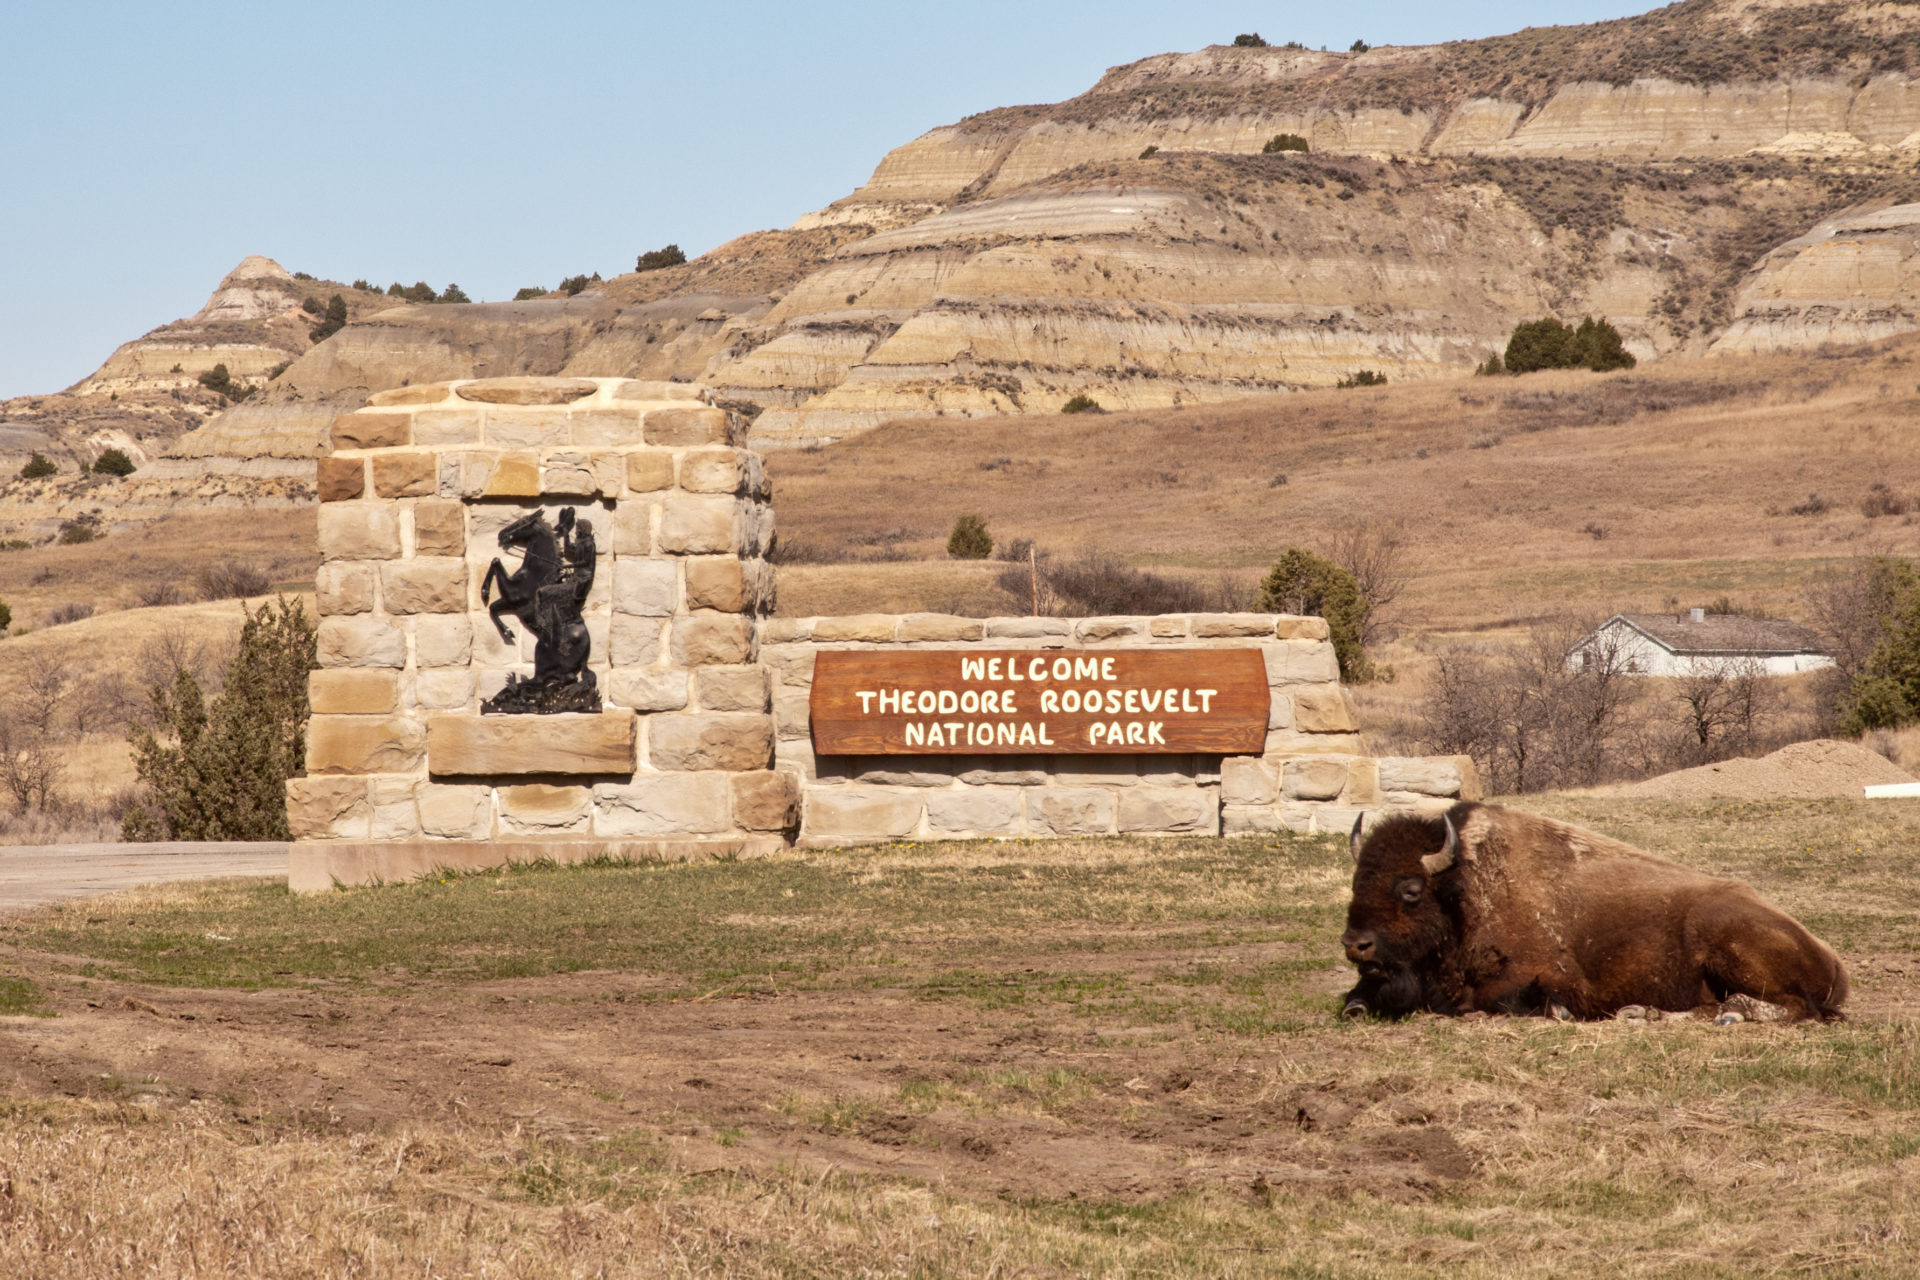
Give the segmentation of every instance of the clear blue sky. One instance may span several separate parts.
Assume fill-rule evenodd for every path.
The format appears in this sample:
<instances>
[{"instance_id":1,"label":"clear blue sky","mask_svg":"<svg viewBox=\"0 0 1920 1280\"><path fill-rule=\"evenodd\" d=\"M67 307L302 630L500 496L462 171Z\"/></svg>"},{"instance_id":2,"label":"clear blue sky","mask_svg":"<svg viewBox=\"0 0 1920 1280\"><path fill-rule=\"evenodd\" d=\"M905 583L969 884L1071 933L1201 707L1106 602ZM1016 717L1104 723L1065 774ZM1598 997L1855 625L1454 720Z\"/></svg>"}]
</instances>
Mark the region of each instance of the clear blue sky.
<instances>
[{"instance_id":1,"label":"clear blue sky","mask_svg":"<svg viewBox=\"0 0 1920 1280\"><path fill-rule=\"evenodd\" d=\"M985 0L913 4L826 0L809 3L412 3L125 3L13 0L0 18L0 397L57 390L91 371L119 343L197 309L221 275L250 252L335 280L457 282L482 301L578 272L631 270L637 252L675 241L693 256L747 230L781 226L859 186L887 149L970 112L1079 94L1112 64L1227 41L1243 30L1315 46L1424 43L1613 17L1651 7L1628 0L1477 0L1306 5L1208 0Z\"/></svg>"}]
</instances>

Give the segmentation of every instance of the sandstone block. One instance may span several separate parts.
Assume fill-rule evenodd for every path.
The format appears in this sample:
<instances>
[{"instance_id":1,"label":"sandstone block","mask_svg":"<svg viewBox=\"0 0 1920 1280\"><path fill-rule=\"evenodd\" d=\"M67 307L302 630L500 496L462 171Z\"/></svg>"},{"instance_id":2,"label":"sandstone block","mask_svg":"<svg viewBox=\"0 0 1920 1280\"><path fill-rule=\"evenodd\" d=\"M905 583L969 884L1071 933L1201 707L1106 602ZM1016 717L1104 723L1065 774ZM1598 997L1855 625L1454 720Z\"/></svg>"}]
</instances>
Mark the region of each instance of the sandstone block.
<instances>
[{"instance_id":1,"label":"sandstone block","mask_svg":"<svg viewBox=\"0 0 1920 1280\"><path fill-rule=\"evenodd\" d=\"M814 670L815 650L809 646L799 645L789 645L779 648L762 648L760 660L771 668L788 687L803 688L811 685Z\"/></svg>"},{"instance_id":2,"label":"sandstone block","mask_svg":"<svg viewBox=\"0 0 1920 1280\"><path fill-rule=\"evenodd\" d=\"M593 788L595 834L610 837L632 837L723 832L732 827L728 778L723 772L644 774L627 783L602 783Z\"/></svg>"},{"instance_id":3,"label":"sandstone block","mask_svg":"<svg viewBox=\"0 0 1920 1280\"><path fill-rule=\"evenodd\" d=\"M1281 774L1282 793L1288 800L1332 800L1338 797L1345 788L1349 777L1348 760L1344 758L1329 757L1318 759L1294 759L1284 763Z\"/></svg>"},{"instance_id":4,"label":"sandstone block","mask_svg":"<svg viewBox=\"0 0 1920 1280\"><path fill-rule=\"evenodd\" d=\"M1061 786L1133 786L1139 781L1143 757L1128 755L1068 755L1055 758L1054 781Z\"/></svg>"},{"instance_id":5,"label":"sandstone block","mask_svg":"<svg viewBox=\"0 0 1920 1280\"><path fill-rule=\"evenodd\" d=\"M1275 621L1273 614L1235 613L1231 614L1195 614L1191 618L1192 635L1197 638L1211 638L1253 636L1266 637L1274 635Z\"/></svg>"},{"instance_id":6,"label":"sandstone block","mask_svg":"<svg viewBox=\"0 0 1920 1280\"><path fill-rule=\"evenodd\" d=\"M415 680L415 698L419 706L430 711L458 711L473 705L476 691L475 677L472 670L462 666L417 672Z\"/></svg>"},{"instance_id":7,"label":"sandstone block","mask_svg":"<svg viewBox=\"0 0 1920 1280\"><path fill-rule=\"evenodd\" d=\"M690 667L743 664L753 660L752 624L750 619L736 614L698 613L676 617L672 624L672 660L677 664Z\"/></svg>"},{"instance_id":8,"label":"sandstone block","mask_svg":"<svg viewBox=\"0 0 1920 1280\"><path fill-rule=\"evenodd\" d=\"M616 705L646 712L682 710L687 707L689 700L689 673L683 668L616 668L610 672L608 694L609 700Z\"/></svg>"},{"instance_id":9,"label":"sandstone block","mask_svg":"<svg viewBox=\"0 0 1920 1280\"><path fill-rule=\"evenodd\" d=\"M484 716L441 713L428 717L427 736L428 770L435 776L469 776L563 774L631 775L635 762L636 722L630 710L598 714Z\"/></svg>"},{"instance_id":10,"label":"sandstone block","mask_svg":"<svg viewBox=\"0 0 1920 1280\"><path fill-rule=\"evenodd\" d=\"M591 822L593 793L588 787L532 783L498 788L499 823L502 833L534 836L586 832Z\"/></svg>"},{"instance_id":11,"label":"sandstone block","mask_svg":"<svg viewBox=\"0 0 1920 1280\"><path fill-rule=\"evenodd\" d=\"M1458 799L1478 801L1484 797L1476 766L1471 756L1465 755L1457 755L1444 758L1451 760L1460 772L1462 783Z\"/></svg>"},{"instance_id":12,"label":"sandstone block","mask_svg":"<svg viewBox=\"0 0 1920 1280\"><path fill-rule=\"evenodd\" d=\"M374 449L408 446L411 442L411 415L404 412L361 411L340 415L333 423L330 435L334 450Z\"/></svg>"},{"instance_id":13,"label":"sandstone block","mask_svg":"<svg viewBox=\"0 0 1920 1280\"><path fill-rule=\"evenodd\" d=\"M949 758L940 756L882 756L837 756L831 758L831 763L821 767L843 772L855 782L874 785L948 788L953 780L948 769Z\"/></svg>"},{"instance_id":14,"label":"sandstone block","mask_svg":"<svg viewBox=\"0 0 1920 1280\"><path fill-rule=\"evenodd\" d=\"M479 445L483 437L483 415L477 410L444 409L415 413L412 443L421 447Z\"/></svg>"},{"instance_id":15,"label":"sandstone block","mask_svg":"<svg viewBox=\"0 0 1920 1280\"><path fill-rule=\"evenodd\" d=\"M534 497L539 495L540 468L537 456L530 454L503 454L494 459L484 492L486 496Z\"/></svg>"},{"instance_id":16,"label":"sandstone block","mask_svg":"<svg viewBox=\"0 0 1920 1280\"><path fill-rule=\"evenodd\" d=\"M421 832L428 837L444 839L487 839L492 835L494 802L492 788L485 786L449 785L426 783L419 786L417 801Z\"/></svg>"},{"instance_id":17,"label":"sandstone block","mask_svg":"<svg viewBox=\"0 0 1920 1280\"><path fill-rule=\"evenodd\" d=\"M686 770L722 770L740 772L769 768L773 758L773 726L771 716L734 713L662 714L649 719L649 756L654 767L663 771Z\"/></svg>"},{"instance_id":18,"label":"sandstone block","mask_svg":"<svg viewBox=\"0 0 1920 1280\"><path fill-rule=\"evenodd\" d=\"M324 617L317 624L317 654L320 667L367 667L400 668L406 663L406 641L404 631L386 619L366 616Z\"/></svg>"},{"instance_id":19,"label":"sandstone block","mask_svg":"<svg viewBox=\"0 0 1920 1280\"><path fill-rule=\"evenodd\" d=\"M616 499L622 494L625 484L626 463L623 454L608 452L595 452L590 457L590 466L594 477L597 495L605 498Z\"/></svg>"},{"instance_id":20,"label":"sandstone block","mask_svg":"<svg viewBox=\"0 0 1920 1280\"><path fill-rule=\"evenodd\" d=\"M966 833L987 836L1015 835L1022 831L1022 820L1025 809L1025 792L1014 788L970 788L963 790L931 791L927 796L926 809L929 830L944 834Z\"/></svg>"},{"instance_id":21,"label":"sandstone block","mask_svg":"<svg viewBox=\"0 0 1920 1280\"><path fill-rule=\"evenodd\" d=\"M1362 753L1365 745L1358 733L1340 734L1333 733L1309 734L1290 729L1269 730L1263 754L1267 756L1316 755L1350 755Z\"/></svg>"},{"instance_id":22,"label":"sandstone block","mask_svg":"<svg viewBox=\"0 0 1920 1280\"><path fill-rule=\"evenodd\" d=\"M1292 699L1285 694L1281 693L1269 686L1268 721L1268 730L1292 730L1294 726L1294 713Z\"/></svg>"},{"instance_id":23,"label":"sandstone block","mask_svg":"<svg viewBox=\"0 0 1920 1280\"><path fill-rule=\"evenodd\" d=\"M472 627L468 616L463 612L457 614L424 616L415 621L414 649L415 665L420 669L466 666L471 661L472 645Z\"/></svg>"},{"instance_id":24,"label":"sandstone block","mask_svg":"<svg viewBox=\"0 0 1920 1280\"><path fill-rule=\"evenodd\" d=\"M1010 617L988 619L985 623L985 634L987 638L1028 638L1065 637L1070 634L1071 625L1067 619L1044 617Z\"/></svg>"},{"instance_id":25,"label":"sandstone block","mask_svg":"<svg viewBox=\"0 0 1920 1280\"><path fill-rule=\"evenodd\" d=\"M1275 620L1274 633L1278 639L1288 640L1292 639L1322 641L1329 639L1330 634L1327 621L1323 617L1280 615Z\"/></svg>"},{"instance_id":26,"label":"sandstone block","mask_svg":"<svg viewBox=\"0 0 1920 1280\"><path fill-rule=\"evenodd\" d=\"M1142 637L1146 635L1146 623L1139 618L1116 617L1086 618L1075 625L1075 635L1080 641L1093 643Z\"/></svg>"},{"instance_id":27,"label":"sandstone block","mask_svg":"<svg viewBox=\"0 0 1920 1280\"><path fill-rule=\"evenodd\" d=\"M1230 756L1223 759L1221 765L1221 800L1224 805L1271 805L1278 800L1279 777L1276 770L1257 757Z\"/></svg>"},{"instance_id":28,"label":"sandstone block","mask_svg":"<svg viewBox=\"0 0 1920 1280\"><path fill-rule=\"evenodd\" d=\"M800 782L794 773L780 770L769 770L727 775L733 824L742 830L774 832L792 831L799 825Z\"/></svg>"},{"instance_id":29,"label":"sandstone block","mask_svg":"<svg viewBox=\"0 0 1920 1280\"><path fill-rule=\"evenodd\" d=\"M1366 757L1355 757L1349 763L1348 782L1340 797L1341 802L1350 806L1371 807L1380 804L1380 791L1377 760Z\"/></svg>"},{"instance_id":30,"label":"sandstone block","mask_svg":"<svg viewBox=\"0 0 1920 1280\"><path fill-rule=\"evenodd\" d=\"M544 458L541 482L542 493L550 495L573 496L591 496L598 493L599 481L588 455L579 453L551 453Z\"/></svg>"},{"instance_id":31,"label":"sandstone block","mask_svg":"<svg viewBox=\"0 0 1920 1280\"><path fill-rule=\"evenodd\" d=\"M676 612L679 599L678 567L673 561L619 557L614 566L613 608L617 613L651 617L668 617Z\"/></svg>"},{"instance_id":32,"label":"sandstone block","mask_svg":"<svg viewBox=\"0 0 1920 1280\"><path fill-rule=\"evenodd\" d=\"M373 840L407 840L419 836L420 828L416 797L419 780L414 778L377 777L371 780L369 794L372 810L368 837Z\"/></svg>"},{"instance_id":33,"label":"sandstone block","mask_svg":"<svg viewBox=\"0 0 1920 1280\"><path fill-rule=\"evenodd\" d=\"M366 400L367 407L408 406L438 403L447 399L451 393L451 384L447 382L436 382L416 385L407 385L373 393Z\"/></svg>"},{"instance_id":34,"label":"sandstone block","mask_svg":"<svg viewBox=\"0 0 1920 1280\"><path fill-rule=\"evenodd\" d=\"M413 508L415 536L415 554L419 556L465 556L464 508L459 502L443 501L430 501L415 504Z\"/></svg>"},{"instance_id":35,"label":"sandstone block","mask_svg":"<svg viewBox=\"0 0 1920 1280\"><path fill-rule=\"evenodd\" d=\"M766 713L769 709L768 675L765 669L757 665L733 666L712 665L698 668L696 673L698 702L702 711L732 711Z\"/></svg>"},{"instance_id":36,"label":"sandstone block","mask_svg":"<svg viewBox=\"0 0 1920 1280\"><path fill-rule=\"evenodd\" d=\"M644 438L649 445L675 447L730 443L728 415L722 410L710 407L647 410L644 421Z\"/></svg>"},{"instance_id":37,"label":"sandstone block","mask_svg":"<svg viewBox=\"0 0 1920 1280\"><path fill-rule=\"evenodd\" d=\"M660 550L677 555L736 552L740 546L740 502L732 496L672 492L664 500L658 539Z\"/></svg>"},{"instance_id":38,"label":"sandstone block","mask_svg":"<svg viewBox=\"0 0 1920 1280\"><path fill-rule=\"evenodd\" d=\"M1025 791L1028 832L1035 834L1063 836L1108 834L1112 829L1115 813L1114 792L1103 788L1048 787Z\"/></svg>"},{"instance_id":39,"label":"sandstone block","mask_svg":"<svg viewBox=\"0 0 1920 1280\"><path fill-rule=\"evenodd\" d=\"M626 455L626 486L634 492L650 492L672 487L674 483L674 460L671 454L663 452L631 452Z\"/></svg>"},{"instance_id":40,"label":"sandstone block","mask_svg":"<svg viewBox=\"0 0 1920 1280\"><path fill-rule=\"evenodd\" d=\"M372 611L376 573L373 564L334 561L321 564L316 572L316 609L321 616L361 614Z\"/></svg>"},{"instance_id":41,"label":"sandstone block","mask_svg":"<svg viewBox=\"0 0 1920 1280\"><path fill-rule=\"evenodd\" d=\"M1261 645L1269 682L1274 685L1296 683L1329 683L1338 680L1338 666L1333 647L1329 641L1287 640Z\"/></svg>"},{"instance_id":42,"label":"sandstone block","mask_svg":"<svg viewBox=\"0 0 1920 1280\"><path fill-rule=\"evenodd\" d=\"M642 414L634 409L584 409L572 411L568 419L571 443L577 446L595 446L599 447L637 445L643 441Z\"/></svg>"},{"instance_id":43,"label":"sandstone block","mask_svg":"<svg viewBox=\"0 0 1920 1280\"><path fill-rule=\"evenodd\" d=\"M614 511L612 521L612 549L616 555L626 557L644 557L653 553L653 518L659 504L652 502L628 500L619 504Z\"/></svg>"},{"instance_id":44,"label":"sandstone block","mask_svg":"<svg viewBox=\"0 0 1920 1280\"><path fill-rule=\"evenodd\" d=\"M390 503L368 501L331 503L320 506L317 513L317 541L321 560L388 560L400 558L401 548L397 511Z\"/></svg>"},{"instance_id":45,"label":"sandstone block","mask_svg":"<svg viewBox=\"0 0 1920 1280\"><path fill-rule=\"evenodd\" d=\"M1378 813L1364 809L1342 806L1314 806L1310 812L1315 833L1349 836L1356 822L1361 822L1363 834L1380 817Z\"/></svg>"},{"instance_id":46,"label":"sandstone block","mask_svg":"<svg viewBox=\"0 0 1920 1280\"><path fill-rule=\"evenodd\" d=\"M954 776L963 784L969 786L1010 786L1027 787L1048 785L1047 758L1019 756L989 756L985 757L956 757L953 763Z\"/></svg>"},{"instance_id":47,"label":"sandstone block","mask_svg":"<svg viewBox=\"0 0 1920 1280\"><path fill-rule=\"evenodd\" d=\"M1319 733L1350 733L1355 729L1348 705L1341 689L1336 686L1299 688L1291 692L1294 728L1302 732Z\"/></svg>"},{"instance_id":48,"label":"sandstone block","mask_svg":"<svg viewBox=\"0 0 1920 1280\"><path fill-rule=\"evenodd\" d=\"M1378 781L1381 789L1392 792L1410 792L1433 797L1457 797L1461 795L1463 780L1458 766L1451 758L1441 757L1422 758L1384 757L1378 761Z\"/></svg>"},{"instance_id":49,"label":"sandstone block","mask_svg":"<svg viewBox=\"0 0 1920 1280\"><path fill-rule=\"evenodd\" d=\"M778 734L783 739L808 739L810 735L810 699L808 693L804 690L795 692L784 692L772 700Z\"/></svg>"},{"instance_id":50,"label":"sandstone block","mask_svg":"<svg viewBox=\"0 0 1920 1280\"><path fill-rule=\"evenodd\" d=\"M437 492L438 460L434 454L421 452L375 454L370 463L375 494L382 498L427 497Z\"/></svg>"},{"instance_id":51,"label":"sandstone block","mask_svg":"<svg viewBox=\"0 0 1920 1280\"><path fill-rule=\"evenodd\" d=\"M1117 825L1120 832L1190 832L1211 834L1217 829L1219 793L1211 787L1136 787L1120 793L1118 799Z\"/></svg>"},{"instance_id":52,"label":"sandstone block","mask_svg":"<svg viewBox=\"0 0 1920 1280\"><path fill-rule=\"evenodd\" d=\"M705 390L696 384L680 383L658 380L641 380L633 379L616 382L611 389L611 398L615 401L666 401L699 402L705 397Z\"/></svg>"},{"instance_id":53,"label":"sandstone block","mask_svg":"<svg viewBox=\"0 0 1920 1280\"><path fill-rule=\"evenodd\" d=\"M438 613L465 612L468 603L467 568L464 558L431 557L386 564L381 567L384 606L389 614Z\"/></svg>"},{"instance_id":54,"label":"sandstone block","mask_svg":"<svg viewBox=\"0 0 1920 1280\"><path fill-rule=\"evenodd\" d=\"M741 494L748 490L748 454L743 450L728 448L691 450L682 458L680 466L680 486L688 491L715 494Z\"/></svg>"},{"instance_id":55,"label":"sandstone block","mask_svg":"<svg viewBox=\"0 0 1920 1280\"><path fill-rule=\"evenodd\" d=\"M980 640L985 634L982 620L935 613L913 613L902 616L898 622L897 638L903 642L952 642Z\"/></svg>"},{"instance_id":56,"label":"sandstone block","mask_svg":"<svg viewBox=\"0 0 1920 1280\"><path fill-rule=\"evenodd\" d=\"M1263 834L1284 831L1307 835L1313 828L1311 806L1299 805L1261 806L1223 806L1221 813L1221 829L1224 836Z\"/></svg>"},{"instance_id":57,"label":"sandstone block","mask_svg":"<svg viewBox=\"0 0 1920 1280\"><path fill-rule=\"evenodd\" d=\"M389 669L334 668L316 670L308 673L310 710L317 714L384 715L397 711L399 695L399 672Z\"/></svg>"},{"instance_id":58,"label":"sandstone block","mask_svg":"<svg viewBox=\"0 0 1920 1280\"><path fill-rule=\"evenodd\" d=\"M657 662L662 648L663 623L653 618L616 613L610 620L608 656L614 667L637 666L650 666Z\"/></svg>"},{"instance_id":59,"label":"sandstone block","mask_svg":"<svg viewBox=\"0 0 1920 1280\"><path fill-rule=\"evenodd\" d=\"M804 832L810 841L899 839L917 832L924 808L924 793L863 786L843 786L808 792L804 812Z\"/></svg>"},{"instance_id":60,"label":"sandstone block","mask_svg":"<svg viewBox=\"0 0 1920 1280\"><path fill-rule=\"evenodd\" d=\"M359 457L345 458L328 457L317 460L317 499L323 503L360 498L365 491L365 460Z\"/></svg>"},{"instance_id":61,"label":"sandstone block","mask_svg":"<svg viewBox=\"0 0 1920 1280\"><path fill-rule=\"evenodd\" d=\"M745 557L763 557L769 553L774 543L775 520L771 506L762 501L742 503L738 552Z\"/></svg>"},{"instance_id":62,"label":"sandstone block","mask_svg":"<svg viewBox=\"0 0 1920 1280\"><path fill-rule=\"evenodd\" d=\"M724 556L689 558L685 562L688 607L737 612L749 611L753 602L747 586L746 566L737 556Z\"/></svg>"},{"instance_id":63,"label":"sandstone block","mask_svg":"<svg viewBox=\"0 0 1920 1280\"><path fill-rule=\"evenodd\" d=\"M310 774L374 774L413 773L419 769L425 757L426 735L419 723L404 716L311 715L307 731L307 769Z\"/></svg>"},{"instance_id":64,"label":"sandstone block","mask_svg":"<svg viewBox=\"0 0 1920 1280\"><path fill-rule=\"evenodd\" d=\"M599 385L590 379L534 376L513 376L462 382L455 384L455 392L462 399L487 404L517 406L547 406L564 405L593 394Z\"/></svg>"},{"instance_id":65,"label":"sandstone block","mask_svg":"<svg viewBox=\"0 0 1920 1280\"><path fill-rule=\"evenodd\" d=\"M288 780L286 785L288 826L294 840L367 839L371 816L367 779L358 777L322 776L309 775Z\"/></svg>"},{"instance_id":66,"label":"sandstone block","mask_svg":"<svg viewBox=\"0 0 1920 1280\"><path fill-rule=\"evenodd\" d=\"M856 642L889 643L893 641L899 622L898 616L891 614L866 614L819 618L814 621L813 638L816 642Z\"/></svg>"},{"instance_id":67,"label":"sandstone block","mask_svg":"<svg viewBox=\"0 0 1920 1280\"><path fill-rule=\"evenodd\" d=\"M1149 620L1148 628L1150 636L1157 638L1180 638L1188 636L1190 632L1190 619L1185 615L1163 615Z\"/></svg>"},{"instance_id":68,"label":"sandstone block","mask_svg":"<svg viewBox=\"0 0 1920 1280\"><path fill-rule=\"evenodd\" d=\"M497 459L493 454L476 452L472 453L442 455L442 497L458 496L469 499L481 497L488 493L495 471Z\"/></svg>"}]
</instances>

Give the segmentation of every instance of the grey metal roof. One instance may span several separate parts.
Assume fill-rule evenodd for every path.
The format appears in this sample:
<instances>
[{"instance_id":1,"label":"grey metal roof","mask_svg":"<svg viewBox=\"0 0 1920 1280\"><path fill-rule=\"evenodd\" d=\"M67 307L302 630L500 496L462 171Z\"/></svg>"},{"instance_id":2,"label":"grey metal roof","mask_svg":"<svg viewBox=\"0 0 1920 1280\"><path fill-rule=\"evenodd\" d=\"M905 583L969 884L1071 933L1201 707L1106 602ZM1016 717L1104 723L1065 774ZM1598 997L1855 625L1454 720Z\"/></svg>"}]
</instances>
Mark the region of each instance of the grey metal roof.
<instances>
[{"instance_id":1,"label":"grey metal roof","mask_svg":"<svg viewBox=\"0 0 1920 1280\"><path fill-rule=\"evenodd\" d=\"M1827 654L1830 650L1818 633L1803 625L1783 620L1758 618L1736 615L1710 614L1696 620L1689 614L1615 614L1602 628L1620 621L1676 655L1780 655Z\"/></svg>"}]
</instances>

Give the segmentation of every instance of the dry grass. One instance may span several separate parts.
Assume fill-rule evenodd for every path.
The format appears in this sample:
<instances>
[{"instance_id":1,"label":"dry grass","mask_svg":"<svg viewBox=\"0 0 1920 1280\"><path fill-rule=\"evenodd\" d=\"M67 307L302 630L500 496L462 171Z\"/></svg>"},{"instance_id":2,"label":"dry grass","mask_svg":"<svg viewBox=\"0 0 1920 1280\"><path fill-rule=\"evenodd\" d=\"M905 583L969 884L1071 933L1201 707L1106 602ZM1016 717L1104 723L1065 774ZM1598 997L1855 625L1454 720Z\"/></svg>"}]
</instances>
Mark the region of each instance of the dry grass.
<instances>
[{"instance_id":1,"label":"dry grass","mask_svg":"<svg viewBox=\"0 0 1920 1280\"><path fill-rule=\"evenodd\" d=\"M1686 804L1567 795L1528 803L1751 883L1835 942L1855 978L1852 1021L1832 1026L1418 1018L1396 1026L1336 1020L1344 853L1328 840L1019 842L814 853L763 863L527 870L295 900L267 887L175 887L17 916L0 934L0 974L15 1008L59 1014L0 1021L11 1077L0 1103L0 1274L67 1276L1223 1275L1412 1277L1907 1276L1920 1241L1920 934L1910 909L1920 817L1897 803Z\"/></svg>"},{"instance_id":2,"label":"dry grass","mask_svg":"<svg viewBox=\"0 0 1920 1280\"><path fill-rule=\"evenodd\" d=\"M1139 564L1198 570L1261 570L1289 545L1326 546L1335 532L1361 519L1405 521L1413 545L1415 580L1405 596L1401 624L1416 631L1519 624L1547 613L1706 603L1726 594L1737 605L1793 616L1802 586L1838 560L1865 551L1920 549L1920 527L1909 517L1866 517L1860 505L1876 481L1903 495L1920 494L1920 458L1899 443L1920 404L1920 340L1906 339L1855 351L1786 357L1674 360L1623 374L1560 373L1260 397L1220 405L1128 414L902 422L821 450L770 455L782 534L820 545L847 545L906 524L903 549L933 559L959 513L981 513L998 540L1026 537L1057 551L1094 546ZM1813 517L1789 514L1812 490L1834 504Z\"/></svg>"}]
</instances>

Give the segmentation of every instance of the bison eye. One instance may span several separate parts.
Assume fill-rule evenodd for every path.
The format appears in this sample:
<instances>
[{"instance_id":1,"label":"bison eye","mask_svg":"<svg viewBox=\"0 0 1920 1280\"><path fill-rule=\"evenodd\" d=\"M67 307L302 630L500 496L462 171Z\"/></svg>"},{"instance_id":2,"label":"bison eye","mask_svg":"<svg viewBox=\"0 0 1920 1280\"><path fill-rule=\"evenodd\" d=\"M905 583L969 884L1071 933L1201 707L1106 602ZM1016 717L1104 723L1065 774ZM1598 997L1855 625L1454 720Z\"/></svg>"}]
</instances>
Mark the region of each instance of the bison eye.
<instances>
[{"instance_id":1,"label":"bison eye","mask_svg":"<svg viewBox=\"0 0 1920 1280\"><path fill-rule=\"evenodd\" d=\"M1400 882L1396 887L1397 896L1407 905L1413 905L1419 901L1425 890L1424 882L1417 878L1408 878Z\"/></svg>"}]
</instances>

